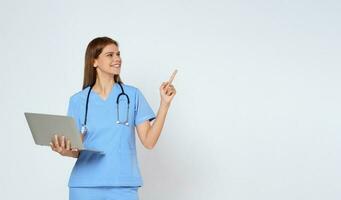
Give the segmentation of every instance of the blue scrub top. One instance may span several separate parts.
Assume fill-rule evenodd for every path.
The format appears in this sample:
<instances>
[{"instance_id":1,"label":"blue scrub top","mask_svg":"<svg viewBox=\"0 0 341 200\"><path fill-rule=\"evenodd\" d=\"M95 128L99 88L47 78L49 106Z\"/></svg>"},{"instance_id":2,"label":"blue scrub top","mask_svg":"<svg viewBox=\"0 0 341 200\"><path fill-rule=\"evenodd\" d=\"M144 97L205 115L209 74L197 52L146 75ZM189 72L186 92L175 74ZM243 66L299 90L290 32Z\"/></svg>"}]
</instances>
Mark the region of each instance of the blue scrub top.
<instances>
[{"instance_id":1,"label":"blue scrub top","mask_svg":"<svg viewBox=\"0 0 341 200\"><path fill-rule=\"evenodd\" d=\"M155 114L139 89L128 85L122 84L123 89L130 99L130 105L128 119L129 125L116 124L117 118L117 108L116 99L122 90L116 82L106 100L103 100L97 93L92 90L89 97L87 123L88 132L85 135L83 143L85 148L103 151L105 155L96 154L85 151L81 153L72 170L68 185L70 187L87 187L110 186L142 186L143 184L138 164L136 151L135 134L135 126L147 120L151 121L155 118ZM84 121L87 94L90 88L88 87L70 97L68 115L74 118L79 132ZM127 99L121 94L119 108L120 121L125 121L127 113Z\"/></svg>"}]
</instances>

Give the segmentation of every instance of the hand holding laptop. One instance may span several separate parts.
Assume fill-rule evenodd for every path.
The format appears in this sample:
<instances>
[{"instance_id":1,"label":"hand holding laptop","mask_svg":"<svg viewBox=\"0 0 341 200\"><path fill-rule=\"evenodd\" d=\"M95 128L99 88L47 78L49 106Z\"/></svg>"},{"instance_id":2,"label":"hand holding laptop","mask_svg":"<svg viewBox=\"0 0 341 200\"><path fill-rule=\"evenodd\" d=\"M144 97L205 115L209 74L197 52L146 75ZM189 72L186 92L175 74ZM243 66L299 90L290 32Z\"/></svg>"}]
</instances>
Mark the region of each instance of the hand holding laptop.
<instances>
[{"instance_id":1,"label":"hand holding laptop","mask_svg":"<svg viewBox=\"0 0 341 200\"><path fill-rule=\"evenodd\" d=\"M71 141L64 136L54 135L54 136L51 140L50 145L52 150L55 151L64 156L72 157L77 158L79 155L79 149L77 148L72 148L71 145Z\"/></svg>"}]
</instances>

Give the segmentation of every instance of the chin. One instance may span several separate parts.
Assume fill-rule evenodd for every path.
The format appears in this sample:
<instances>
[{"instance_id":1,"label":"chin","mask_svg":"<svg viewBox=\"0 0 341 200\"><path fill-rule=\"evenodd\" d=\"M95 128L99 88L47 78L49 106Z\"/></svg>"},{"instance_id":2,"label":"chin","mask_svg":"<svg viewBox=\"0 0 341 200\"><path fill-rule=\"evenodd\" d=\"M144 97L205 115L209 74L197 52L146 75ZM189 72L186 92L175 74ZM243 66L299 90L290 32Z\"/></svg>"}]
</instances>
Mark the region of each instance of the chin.
<instances>
[{"instance_id":1,"label":"chin","mask_svg":"<svg viewBox=\"0 0 341 200\"><path fill-rule=\"evenodd\" d=\"M120 75L120 73L118 72L114 72L110 71L112 72L107 72L105 73L111 76L118 75Z\"/></svg>"},{"instance_id":2,"label":"chin","mask_svg":"<svg viewBox=\"0 0 341 200\"><path fill-rule=\"evenodd\" d=\"M114 70L110 71L111 74L116 75L120 75L120 70Z\"/></svg>"}]
</instances>

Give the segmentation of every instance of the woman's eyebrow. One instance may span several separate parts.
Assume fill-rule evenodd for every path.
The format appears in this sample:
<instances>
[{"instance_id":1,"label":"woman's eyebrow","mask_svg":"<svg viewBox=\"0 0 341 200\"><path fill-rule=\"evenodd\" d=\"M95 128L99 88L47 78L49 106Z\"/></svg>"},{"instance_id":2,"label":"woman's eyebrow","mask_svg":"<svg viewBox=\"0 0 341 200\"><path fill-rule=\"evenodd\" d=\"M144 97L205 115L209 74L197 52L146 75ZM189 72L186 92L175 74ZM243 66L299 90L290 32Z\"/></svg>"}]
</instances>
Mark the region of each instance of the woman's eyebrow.
<instances>
[{"instance_id":1,"label":"woman's eyebrow","mask_svg":"<svg viewBox=\"0 0 341 200\"><path fill-rule=\"evenodd\" d=\"M115 52L109 52L105 53L106 55L109 54L113 54ZM117 51L117 53L120 53L120 51Z\"/></svg>"}]
</instances>

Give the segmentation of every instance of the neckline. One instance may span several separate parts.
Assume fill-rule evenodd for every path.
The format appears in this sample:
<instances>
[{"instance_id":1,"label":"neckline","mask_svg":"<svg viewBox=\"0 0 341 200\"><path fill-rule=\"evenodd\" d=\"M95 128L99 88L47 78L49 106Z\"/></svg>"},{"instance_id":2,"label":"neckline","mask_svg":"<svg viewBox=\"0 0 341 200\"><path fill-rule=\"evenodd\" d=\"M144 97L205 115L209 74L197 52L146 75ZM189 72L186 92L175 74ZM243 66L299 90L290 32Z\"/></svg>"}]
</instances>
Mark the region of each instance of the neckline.
<instances>
[{"instance_id":1,"label":"neckline","mask_svg":"<svg viewBox=\"0 0 341 200\"><path fill-rule=\"evenodd\" d=\"M92 89L91 92L91 93L95 94L93 95L102 102L107 102L110 98L112 95L114 91L115 86L116 88L117 83L114 83L114 84L109 93L105 99L100 96L97 92Z\"/></svg>"}]
</instances>

